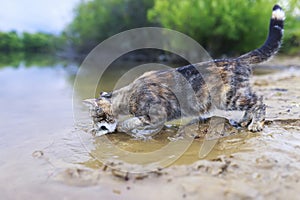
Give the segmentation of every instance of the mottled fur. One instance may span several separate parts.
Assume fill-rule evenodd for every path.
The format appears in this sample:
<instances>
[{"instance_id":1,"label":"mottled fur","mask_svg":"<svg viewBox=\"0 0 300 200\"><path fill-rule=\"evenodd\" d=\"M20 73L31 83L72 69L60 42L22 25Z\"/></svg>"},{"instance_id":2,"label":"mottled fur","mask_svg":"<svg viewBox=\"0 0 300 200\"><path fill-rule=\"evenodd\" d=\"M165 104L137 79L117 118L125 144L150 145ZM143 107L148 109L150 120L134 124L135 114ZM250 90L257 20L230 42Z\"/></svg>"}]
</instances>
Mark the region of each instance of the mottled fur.
<instances>
[{"instance_id":1,"label":"mottled fur","mask_svg":"<svg viewBox=\"0 0 300 200\"><path fill-rule=\"evenodd\" d=\"M123 121L117 121L117 131L135 134L146 134L156 132L167 121L187 116L201 116L215 109L245 111L244 116L239 123L242 126L246 127L251 131L261 131L264 123L266 106L263 102L263 98L256 95L252 90L250 86L250 78L252 74L252 70L251 65L265 61L275 54L280 47L283 30L284 13L278 5L274 5L268 37L263 46L237 58L231 59L223 59L207 62L194 64L174 69L147 72L132 83L125 87L110 93L102 93L99 98L94 100L92 114L95 123L101 123L101 121L112 123L119 119L121 115L131 115L132 117Z\"/></svg>"}]
</instances>

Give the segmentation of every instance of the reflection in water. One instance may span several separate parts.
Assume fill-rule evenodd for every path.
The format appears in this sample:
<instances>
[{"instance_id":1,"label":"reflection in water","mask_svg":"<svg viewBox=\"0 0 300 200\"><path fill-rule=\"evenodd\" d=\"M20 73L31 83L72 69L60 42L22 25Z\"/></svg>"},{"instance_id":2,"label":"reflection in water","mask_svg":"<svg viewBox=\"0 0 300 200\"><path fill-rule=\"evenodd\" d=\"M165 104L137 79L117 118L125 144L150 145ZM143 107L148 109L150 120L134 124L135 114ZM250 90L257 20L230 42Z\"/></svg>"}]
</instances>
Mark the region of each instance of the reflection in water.
<instances>
[{"instance_id":1,"label":"reflection in water","mask_svg":"<svg viewBox=\"0 0 300 200\"><path fill-rule=\"evenodd\" d=\"M20 67L21 63L23 67L30 67L34 66L39 67L47 67L54 66L58 64L67 66L70 62L62 59L59 59L56 57L52 55L44 54L33 54L22 52L17 52L15 53L0 53L0 68L9 67L13 67L15 68Z\"/></svg>"}]
</instances>

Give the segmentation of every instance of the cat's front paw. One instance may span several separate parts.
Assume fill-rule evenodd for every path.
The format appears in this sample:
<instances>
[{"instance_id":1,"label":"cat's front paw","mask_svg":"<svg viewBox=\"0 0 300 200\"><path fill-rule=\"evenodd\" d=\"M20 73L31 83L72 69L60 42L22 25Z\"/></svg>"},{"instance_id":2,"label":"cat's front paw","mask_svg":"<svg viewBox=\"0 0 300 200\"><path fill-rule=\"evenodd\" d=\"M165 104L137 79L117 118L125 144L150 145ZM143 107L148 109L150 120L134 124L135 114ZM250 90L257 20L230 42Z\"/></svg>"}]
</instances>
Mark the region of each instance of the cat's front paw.
<instances>
[{"instance_id":1,"label":"cat's front paw","mask_svg":"<svg viewBox=\"0 0 300 200\"><path fill-rule=\"evenodd\" d=\"M253 121L247 126L249 127L247 127L249 131L256 132L262 131L264 126L264 121L259 122L255 122L255 120L253 123Z\"/></svg>"}]
</instances>

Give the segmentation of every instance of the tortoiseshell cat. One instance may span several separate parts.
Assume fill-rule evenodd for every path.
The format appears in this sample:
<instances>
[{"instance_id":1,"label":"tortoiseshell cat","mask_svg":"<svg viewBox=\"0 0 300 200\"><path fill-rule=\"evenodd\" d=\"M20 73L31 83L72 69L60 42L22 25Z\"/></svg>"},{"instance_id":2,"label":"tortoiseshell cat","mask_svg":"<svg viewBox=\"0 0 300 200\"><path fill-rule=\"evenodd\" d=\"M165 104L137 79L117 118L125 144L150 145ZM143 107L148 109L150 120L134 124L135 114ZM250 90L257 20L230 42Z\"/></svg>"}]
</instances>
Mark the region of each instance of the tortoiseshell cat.
<instances>
[{"instance_id":1,"label":"tortoiseshell cat","mask_svg":"<svg viewBox=\"0 0 300 200\"><path fill-rule=\"evenodd\" d=\"M237 58L229 59L222 59L185 66L174 69L147 72L127 86L109 93L101 93L99 99L89 99L84 101L91 105L91 115L98 131L103 134L116 131L121 132L125 132L135 136L142 136L158 132L165 122L187 116L201 116L212 111L214 109L219 109L229 111L236 110L245 112L244 116L238 123L249 130L254 132L262 130L265 118L265 113L266 107L263 102L262 97L258 97L251 89L249 80L252 74L252 69L251 65L263 62L267 60L271 57L279 50L283 33L283 28L285 15L280 6L274 5L271 19L268 37L265 43L259 48ZM131 115L132 117L120 122L120 115Z\"/></svg>"}]
</instances>

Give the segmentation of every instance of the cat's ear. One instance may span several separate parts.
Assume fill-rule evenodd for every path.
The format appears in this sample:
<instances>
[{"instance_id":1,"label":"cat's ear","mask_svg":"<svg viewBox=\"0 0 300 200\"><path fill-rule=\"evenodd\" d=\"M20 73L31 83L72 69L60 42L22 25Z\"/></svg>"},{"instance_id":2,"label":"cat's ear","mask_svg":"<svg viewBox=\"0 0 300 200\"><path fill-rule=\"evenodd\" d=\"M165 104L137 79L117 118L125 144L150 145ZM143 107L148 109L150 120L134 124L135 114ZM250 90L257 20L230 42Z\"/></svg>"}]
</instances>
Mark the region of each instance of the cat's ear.
<instances>
[{"instance_id":1,"label":"cat's ear","mask_svg":"<svg viewBox=\"0 0 300 200\"><path fill-rule=\"evenodd\" d=\"M97 103L96 99L87 99L83 100L83 103L91 109L97 107L98 106Z\"/></svg>"}]
</instances>

